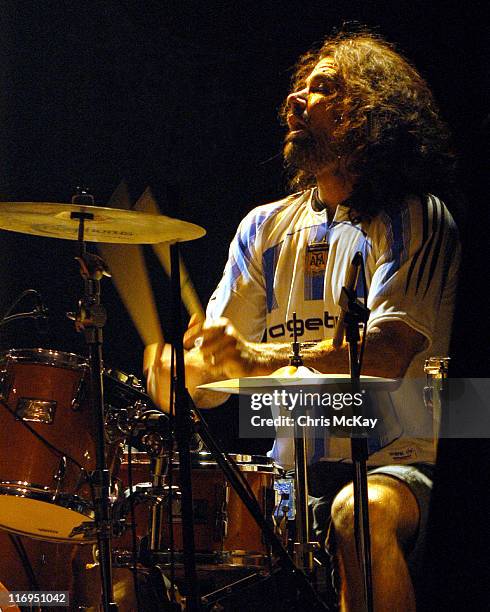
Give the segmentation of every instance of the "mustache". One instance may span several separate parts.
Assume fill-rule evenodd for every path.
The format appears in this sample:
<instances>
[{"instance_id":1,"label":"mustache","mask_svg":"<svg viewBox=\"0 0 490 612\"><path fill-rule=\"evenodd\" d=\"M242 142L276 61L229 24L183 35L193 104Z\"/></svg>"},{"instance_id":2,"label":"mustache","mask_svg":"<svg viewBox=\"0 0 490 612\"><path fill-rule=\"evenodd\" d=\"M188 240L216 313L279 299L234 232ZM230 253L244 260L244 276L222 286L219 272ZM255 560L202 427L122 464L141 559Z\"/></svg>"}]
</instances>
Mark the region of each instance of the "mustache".
<instances>
[{"instance_id":1,"label":"mustache","mask_svg":"<svg viewBox=\"0 0 490 612\"><path fill-rule=\"evenodd\" d=\"M307 142L312 143L317 142L313 135L306 126L300 135L294 133L294 130L288 129L285 135L283 140L284 144L301 142Z\"/></svg>"}]
</instances>

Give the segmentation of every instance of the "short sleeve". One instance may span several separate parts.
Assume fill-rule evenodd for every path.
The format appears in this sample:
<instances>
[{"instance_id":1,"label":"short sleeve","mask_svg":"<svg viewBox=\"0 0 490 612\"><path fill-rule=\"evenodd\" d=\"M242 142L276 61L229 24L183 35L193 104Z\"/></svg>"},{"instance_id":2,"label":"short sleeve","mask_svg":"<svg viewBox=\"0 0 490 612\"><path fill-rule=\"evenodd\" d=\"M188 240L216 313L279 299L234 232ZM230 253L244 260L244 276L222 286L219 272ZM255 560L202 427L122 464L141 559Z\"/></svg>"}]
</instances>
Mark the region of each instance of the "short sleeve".
<instances>
[{"instance_id":1,"label":"short sleeve","mask_svg":"<svg viewBox=\"0 0 490 612\"><path fill-rule=\"evenodd\" d=\"M368 306L371 311L368 328L386 320L402 320L427 338L430 347L440 316L451 316L455 298L460 255L460 245L456 226L448 210L440 200L432 195L423 200L411 199L406 206L389 215L385 214L378 219L374 240L374 269L368 291Z\"/></svg>"},{"instance_id":2,"label":"short sleeve","mask_svg":"<svg viewBox=\"0 0 490 612\"><path fill-rule=\"evenodd\" d=\"M230 246L228 259L224 271L223 276L209 302L206 313L207 319L216 319L220 317L227 317L234 325L248 340L257 342L261 341L265 328L266 304L266 296L260 252L260 241L259 230L266 217L253 210L241 223Z\"/></svg>"}]
</instances>

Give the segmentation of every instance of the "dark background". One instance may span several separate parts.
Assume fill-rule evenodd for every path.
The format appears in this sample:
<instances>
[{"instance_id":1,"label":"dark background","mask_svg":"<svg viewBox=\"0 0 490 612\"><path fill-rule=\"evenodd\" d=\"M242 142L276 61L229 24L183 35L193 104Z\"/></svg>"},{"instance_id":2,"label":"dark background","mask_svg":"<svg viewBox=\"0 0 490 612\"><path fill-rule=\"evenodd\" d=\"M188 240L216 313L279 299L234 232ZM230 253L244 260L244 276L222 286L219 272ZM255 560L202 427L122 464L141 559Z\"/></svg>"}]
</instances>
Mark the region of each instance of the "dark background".
<instances>
[{"instance_id":1,"label":"dark background","mask_svg":"<svg viewBox=\"0 0 490 612\"><path fill-rule=\"evenodd\" d=\"M280 151L283 132L277 120L277 111L288 90L291 69L298 56L344 20L357 20L376 29L409 57L430 83L460 151L461 186L466 198L467 225L463 227L464 261L451 350L453 376L488 376L488 310L485 289L488 285L486 142L489 129L487 24L482 16L485 3L390 2L303 1L299 2L183 2L106 0L102 2L6 0L0 3L0 200L69 202L76 185L89 186L98 204L104 204L123 177L137 198L146 185L151 185L164 212L206 227L206 238L183 246L185 260L201 300L206 303L220 276L237 223L253 205L277 199L286 192ZM42 292L52 314L49 335L40 337L31 321L0 329L0 348L44 346L83 354L85 345L63 313L74 308L81 290L73 242L33 237L0 231L0 315L21 291L33 286ZM488 522L488 507L477 499L488 472L488 444L446 447L442 468L470 456L454 488L448 470L440 472L436 507L445 519L453 547L444 552L444 559L459 558L459 567L465 565L469 582L475 569L454 545L454 535L477 542L484 567L488 541L481 536L479 525ZM105 334L105 363L140 376L143 346L110 281L104 281L103 298L110 314ZM209 419L231 450L242 450L244 442L237 440L232 406L215 410ZM168 328L169 293L167 280L149 250L148 259L164 327ZM453 595L447 584L459 585L457 563L437 576L449 597ZM437 528L432 545L441 552ZM476 533L460 529L470 521Z\"/></svg>"}]
</instances>

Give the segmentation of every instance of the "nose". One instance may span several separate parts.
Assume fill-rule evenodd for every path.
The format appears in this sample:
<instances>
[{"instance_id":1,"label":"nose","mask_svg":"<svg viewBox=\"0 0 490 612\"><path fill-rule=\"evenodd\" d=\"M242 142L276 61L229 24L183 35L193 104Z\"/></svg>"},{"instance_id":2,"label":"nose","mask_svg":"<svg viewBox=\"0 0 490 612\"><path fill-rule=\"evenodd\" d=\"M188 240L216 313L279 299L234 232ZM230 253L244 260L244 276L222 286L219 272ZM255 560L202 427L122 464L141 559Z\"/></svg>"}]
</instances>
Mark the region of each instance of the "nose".
<instances>
[{"instance_id":1,"label":"nose","mask_svg":"<svg viewBox=\"0 0 490 612\"><path fill-rule=\"evenodd\" d=\"M305 87L304 89L291 93L287 98L287 105L293 114L299 117L301 117L305 111L307 106L307 91Z\"/></svg>"}]
</instances>

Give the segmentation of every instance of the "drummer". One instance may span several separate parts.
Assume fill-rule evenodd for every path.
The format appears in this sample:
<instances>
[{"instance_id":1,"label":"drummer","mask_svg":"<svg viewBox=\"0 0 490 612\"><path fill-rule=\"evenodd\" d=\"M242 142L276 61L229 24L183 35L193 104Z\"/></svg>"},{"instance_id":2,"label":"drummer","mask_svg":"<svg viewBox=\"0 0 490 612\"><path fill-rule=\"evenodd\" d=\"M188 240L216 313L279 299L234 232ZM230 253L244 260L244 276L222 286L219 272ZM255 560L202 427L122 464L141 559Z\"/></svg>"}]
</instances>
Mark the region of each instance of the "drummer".
<instances>
[{"instance_id":1,"label":"drummer","mask_svg":"<svg viewBox=\"0 0 490 612\"><path fill-rule=\"evenodd\" d=\"M412 66L384 40L365 32L330 36L319 49L300 58L282 114L288 129L284 144L284 157L295 193L277 202L254 208L241 223L231 246L224 274L209 303L205 323L192 316L185 338L186 381L196 404L202 407L217 406L224 396L195 389L198 384L234 377L270 374L289 362L293 311L297 313L301 340L318 342L303 350L304 363L324 373L348 373L348 347L333 348L332 341L340 293L350 263L358 250L363 254L370 315L362 374L404 379L392 399L397 423L384 438L370 442L369 508L375 609L379 612L397 610L414 611L420 578L417 572L428 509L434 459L434 442L412 433L425 430L429 418L421 397L414 392L414 378L422 378L424 360L431 355L446 355L448 350L460 252L457 229L448 209L439 197L449 190L453 164L447 133L427 84ZM341 610L363 610L361 579L357 562L353 523L353 497L348 440L332 438L315 445L315 456L310 457L316 535L334 557ZM163 408L167 403L170 347L152 347L144 353L149 392ZM272 453L285 467L293 464L291 440L276 440ZM198 348L193 346L197 337L202 337Z\"/></svg>"}]
</instances>

